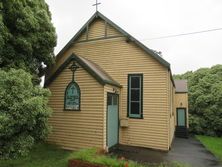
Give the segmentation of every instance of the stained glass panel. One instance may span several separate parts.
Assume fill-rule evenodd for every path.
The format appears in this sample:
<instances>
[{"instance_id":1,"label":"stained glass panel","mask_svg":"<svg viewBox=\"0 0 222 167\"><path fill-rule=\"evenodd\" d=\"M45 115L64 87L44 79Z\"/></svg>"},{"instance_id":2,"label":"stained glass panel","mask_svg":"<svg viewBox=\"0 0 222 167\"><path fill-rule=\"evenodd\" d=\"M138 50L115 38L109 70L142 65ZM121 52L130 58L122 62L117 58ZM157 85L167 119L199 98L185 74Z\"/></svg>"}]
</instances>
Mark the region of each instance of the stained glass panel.
<instances>
[{"instance_id":1,"label":"stained glass panel","mask_svg":"<svg viewBox=\"0 0 222 167\"><path fill-rule=\"evenodd\" d=\"M78 84L74 82L71 82L66 89L65 98L65 109L70 110L80 110L80 90Z\"/></svg>"}]
</instances>

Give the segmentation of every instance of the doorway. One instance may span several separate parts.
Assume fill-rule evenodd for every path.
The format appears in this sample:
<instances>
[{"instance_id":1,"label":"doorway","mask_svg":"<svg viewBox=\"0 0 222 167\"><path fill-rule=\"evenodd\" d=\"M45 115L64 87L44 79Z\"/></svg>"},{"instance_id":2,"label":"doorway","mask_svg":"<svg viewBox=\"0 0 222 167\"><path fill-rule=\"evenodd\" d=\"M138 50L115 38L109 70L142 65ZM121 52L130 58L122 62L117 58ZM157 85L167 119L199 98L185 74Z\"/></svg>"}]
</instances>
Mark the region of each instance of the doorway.
<instances>
[{"instance_id":1,"label":"doorway","mask_svg":"<svg viewBox=\"0 0 222 167\"><path fill-rule=\"evenodd\" d=\"M116 94L108 93L107 96L107 144L108 148L109 148L117 144L118 144L119 136L119 116L118 105L118 95Z\"/></svg>"}]
</instances>

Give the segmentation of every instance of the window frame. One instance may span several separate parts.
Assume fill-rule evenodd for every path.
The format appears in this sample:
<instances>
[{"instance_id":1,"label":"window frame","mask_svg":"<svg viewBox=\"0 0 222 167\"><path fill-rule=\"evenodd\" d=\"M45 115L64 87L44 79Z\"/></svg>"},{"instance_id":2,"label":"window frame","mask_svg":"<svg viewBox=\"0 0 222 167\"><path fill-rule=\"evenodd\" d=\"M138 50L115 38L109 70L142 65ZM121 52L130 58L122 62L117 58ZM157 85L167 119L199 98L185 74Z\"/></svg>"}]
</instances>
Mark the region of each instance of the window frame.
<instances>
[{"instance_id":1,"label":"window frame","mask_svg":"<svg viewBox=\"0 0 222 167\"><path fill-rule=\"evenodd\" d=\"M64 111L81 111L81 91L79 86L75 81L71 81L67 86L65 90L64 97ZM77 109L67 109L66 106L66 97L67 91L71 84L74 84L77 88L79 92L79 108Z\"/></svg>"},{"instance_id":2,"label":"window frame","mask_svg":"<svg viewBox=\"0 0 222 167\"><path fill-rule=\"evenodd\" d=\"M137 74L128 74L128 78L127 93L127 117L137 119L143 119L143 74L141 73ZM131 90L131 85L130 80L131 82L131 77L140 77L140 92L139 107L140 109L139 114L131 114L130 108L131 98L130 100Z\"/></svg>"}]
</instances>

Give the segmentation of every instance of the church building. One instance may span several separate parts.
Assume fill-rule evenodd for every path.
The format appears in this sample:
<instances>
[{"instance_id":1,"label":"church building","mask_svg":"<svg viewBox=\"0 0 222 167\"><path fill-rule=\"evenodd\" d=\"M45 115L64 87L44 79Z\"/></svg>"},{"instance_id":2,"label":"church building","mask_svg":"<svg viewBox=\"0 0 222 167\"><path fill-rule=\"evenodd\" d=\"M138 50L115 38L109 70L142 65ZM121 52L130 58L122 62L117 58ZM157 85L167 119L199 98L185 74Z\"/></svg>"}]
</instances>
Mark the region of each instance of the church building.
<instances>
[{"instance_id":1,"label":"church building","mask_svg":"<svg viewBox=\"0 0 222 167\"><path fill-rule=\"evenodd\" d=\"M149 148L168 151L170 148L175 135L179 137L187 137L188 125L188 109L187 82L183 80L178 81L174 81L169 63L165 60L155 51L150 49L125 31L106 17L97 11L57 55L55 64L47 69L45 83L45 87L49 88L52 94L49 101L49 105L53 111L48 123L52 126L52 131L48 138L49 142L57 144L65 149L74 150L93 147L109 150L112 147L118 144Z\"/></svg>"}]
</instances>

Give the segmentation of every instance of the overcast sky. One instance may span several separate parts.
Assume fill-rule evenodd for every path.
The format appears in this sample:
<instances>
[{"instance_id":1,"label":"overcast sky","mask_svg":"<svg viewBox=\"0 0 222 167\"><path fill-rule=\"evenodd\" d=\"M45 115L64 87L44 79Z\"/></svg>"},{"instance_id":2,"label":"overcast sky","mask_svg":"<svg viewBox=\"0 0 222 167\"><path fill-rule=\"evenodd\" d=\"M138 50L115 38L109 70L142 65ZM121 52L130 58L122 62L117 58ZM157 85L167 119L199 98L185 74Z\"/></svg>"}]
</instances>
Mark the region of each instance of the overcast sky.
<instances>
[{"instance_id":1,"label":"overcast sky","mask_svg":"<svg viewBox=\"0 0 222 167\"><path fill-rule=\"evenodd\" d=\"M222 31L217 31L186 36L181 36L172 38L149 40L151 38L199 31L218 28L222 28L222 0L98 0L102 3L99 7L99 11L118 25L143 43L148 47L162 52L164 59L168 61L171 65L172 70L174 74L178 74L183 73L189 70L195 70L201 67L210 67L216 64L222 64ZM56 55L94 13L96 8L91 5L96 2L93 0L46 0L52 14L52 20L56 30L58 38L57 45L55 49L55 53Z\"/></svg>"}]
</instances>

